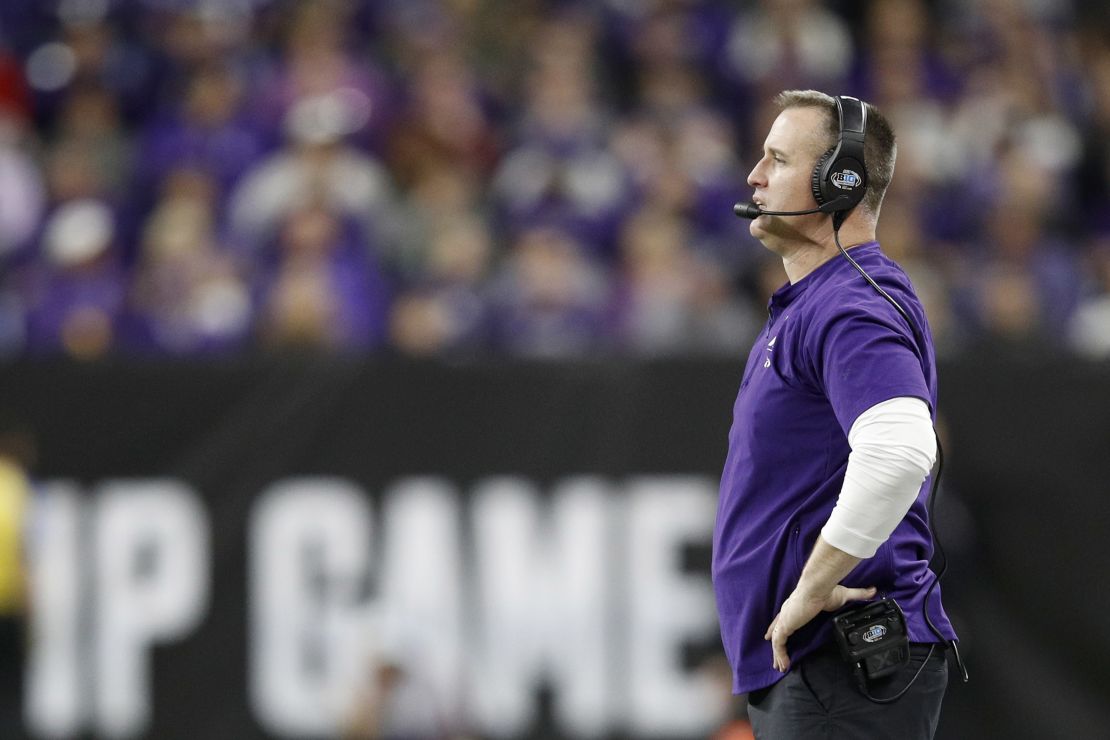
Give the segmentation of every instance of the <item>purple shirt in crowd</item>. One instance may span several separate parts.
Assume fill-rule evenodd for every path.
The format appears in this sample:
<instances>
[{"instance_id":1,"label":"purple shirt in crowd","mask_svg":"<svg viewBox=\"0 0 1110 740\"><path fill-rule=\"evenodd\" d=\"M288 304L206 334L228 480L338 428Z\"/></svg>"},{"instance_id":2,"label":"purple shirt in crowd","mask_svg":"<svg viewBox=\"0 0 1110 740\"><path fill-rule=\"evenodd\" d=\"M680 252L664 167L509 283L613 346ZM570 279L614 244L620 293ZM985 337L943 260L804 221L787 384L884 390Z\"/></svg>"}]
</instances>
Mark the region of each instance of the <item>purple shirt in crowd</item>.
<instances>
[{"instance_id":1,"label":"purple shirt in crowd","mask_svg":"<svg viewBox=\"0 0 1110 740\"><path fill-rule=\"evenodd\" d=\"M922 360L912 328L842 256L835 256L798 282L781 287L770 299L768 323L751 351L735 404L714 535L713 576L724 647L732 668L734 693L745 693L773 684L784 676L773 668L771 644L763 638L768 625L797 584L803 566L840 493L850 450L846 435L859 414L885 400L905 396L925 399L935 415L936 381L934 350L924 312L905 273L880 251L877 241L850 249L853 257L909 313L926 338L926 357ZM911 642L937 642L921 614L925 592L936 576L927 565L933 551L925 505L930 479L926 480L908 513L873 557L863 561L842 583L848 586L877 586L880 596L893 597L905 612ZM788 639L788 650L793 662L832 641L829 613L822 613ZM931 619L948 640L956 637L943 610L938 585L929 601Z\"/></svg>"}]
</instances>

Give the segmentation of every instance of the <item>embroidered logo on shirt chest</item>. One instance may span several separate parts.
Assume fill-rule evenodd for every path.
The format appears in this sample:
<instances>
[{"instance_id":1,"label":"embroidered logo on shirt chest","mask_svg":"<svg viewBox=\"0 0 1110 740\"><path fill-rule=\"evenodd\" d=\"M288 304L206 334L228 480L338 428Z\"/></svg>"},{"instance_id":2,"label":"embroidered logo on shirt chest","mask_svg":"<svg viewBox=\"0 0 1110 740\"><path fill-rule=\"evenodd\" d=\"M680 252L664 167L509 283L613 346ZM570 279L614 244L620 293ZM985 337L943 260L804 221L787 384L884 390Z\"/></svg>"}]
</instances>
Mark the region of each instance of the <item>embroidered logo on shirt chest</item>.
<instances>
[{"instance_id":1,"label":"embroidered logo on shirt chest","mask_svg":"<svg viewBox=\"0 0 1110 740\"><path fill-rule=\"evenodd\" d=\"M768 357L765 360L763 367L766 368L770 366L771 362L770 358L770 354L774 351L775 344L777 339L777 335L771 338L766 347L766 352L768 353Z\"/></svg>"}]
</instances>

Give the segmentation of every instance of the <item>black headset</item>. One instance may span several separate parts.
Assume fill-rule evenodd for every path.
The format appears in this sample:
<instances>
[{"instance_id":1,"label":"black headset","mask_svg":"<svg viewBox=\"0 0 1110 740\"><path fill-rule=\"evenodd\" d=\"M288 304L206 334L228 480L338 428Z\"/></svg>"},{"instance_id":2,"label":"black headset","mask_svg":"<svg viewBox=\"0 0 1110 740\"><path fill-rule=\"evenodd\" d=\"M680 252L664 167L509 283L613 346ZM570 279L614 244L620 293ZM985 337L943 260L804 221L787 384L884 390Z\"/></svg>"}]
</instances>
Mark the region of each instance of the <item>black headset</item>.
<instances>
[{"instance_id":1,"label":"black headset","mask_svg":"<svg viewBox=\"0 0 1110 740\"><path fill-rule=\"evenodd\" d=\"M839 133L836 145L824 153L816 162L811 179L812 194L819 206L826 206L834 212L834 223L838 228L850 211L861 202L866 192L868 180L865 162L864 146L867 117L866 107L858 98L847 96L835 96L839 125Z\"/></svg>"},{"instance_id":2,"label":"black headset","mask_svg":"<svg viewBox=\"0 0 1110 740\"><path fill-rule=\"evenodd\" d=\"M755 219L763 215L798 216L820 212L833 215L834 231L838 231L851 210L861 202L867 192L868 178L865 163L864 147L867 116L865 104L857 98L846 96L833 97L838 113L839 131L836 144L817 159L811 177L811 190L818 208L796 211L772 211L763 209L753 202L741 202L734 205L734 213L740 218Z\"/></svg>"}]
</instances>

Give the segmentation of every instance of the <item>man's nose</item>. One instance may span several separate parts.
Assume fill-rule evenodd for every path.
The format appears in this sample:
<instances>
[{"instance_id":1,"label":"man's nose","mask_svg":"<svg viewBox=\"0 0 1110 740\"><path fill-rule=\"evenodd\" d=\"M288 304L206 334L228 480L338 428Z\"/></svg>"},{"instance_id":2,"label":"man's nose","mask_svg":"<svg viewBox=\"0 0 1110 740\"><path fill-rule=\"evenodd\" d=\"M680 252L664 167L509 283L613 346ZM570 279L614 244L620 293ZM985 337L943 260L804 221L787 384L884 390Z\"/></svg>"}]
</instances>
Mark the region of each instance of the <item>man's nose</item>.
<instances>
[{"instance_id":1,"label":"man's nose","mask_svg":"<svg viewBox=\"0 0 1110 740\"><path fill-rule=\"evenodd\" d=\"M750 172L746 181L749 186L756 187L763 185L765 182L761 168L762 160L756 164Z\"/></svg>"}]
</instances>

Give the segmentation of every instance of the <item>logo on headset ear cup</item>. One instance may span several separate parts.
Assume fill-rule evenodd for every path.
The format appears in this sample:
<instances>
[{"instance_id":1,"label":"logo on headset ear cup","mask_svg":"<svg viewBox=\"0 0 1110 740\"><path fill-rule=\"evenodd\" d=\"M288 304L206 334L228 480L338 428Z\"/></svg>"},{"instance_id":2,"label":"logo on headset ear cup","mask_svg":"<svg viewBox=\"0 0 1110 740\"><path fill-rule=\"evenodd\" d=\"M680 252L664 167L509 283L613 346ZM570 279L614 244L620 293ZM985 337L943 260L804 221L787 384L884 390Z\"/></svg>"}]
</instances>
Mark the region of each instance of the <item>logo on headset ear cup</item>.
<instances>
[{"instance_id":1,"label":"logo on headset ear cup","mask_svg":"<svg viewBox=\"0 0 1110 740\"><path fill-rule=\"evenodd\" d=\"M858 171L845 167L839 171L833 172L830 176L830 182L836 187L842 190L853 191L862 184L863 180Z\"/></svg>"},{"instance_id":2,"label":"logo on headset ear cup","mask_svg":"<svg viewBox=\"0 0 1110 740\"><path fill-rule=\"evenodd\" d=\"M835 200L843 200L845 196L849 199L835 211L846 211L856 206L864 197L866 190L866 180L861 163L852 157L840 156L830 163L829 159L836 153L836 147L824 153L816 162L811 179L811 188L813 196L818 205L822 206Z\"/></svg>"},{"instance_id":3,"label":"logo on headset ear cup","mask_svg":"<svg viewBox=\"0 0 1110 740\"><path fill-rule=\"evenodd\" d=\"M813 197L819 206L824 205L827 201L822 186L821 177L824 166L835 151L836 147L829 149L817 160L811 176L811 186Z\"/></svg>"}]
</instances>

